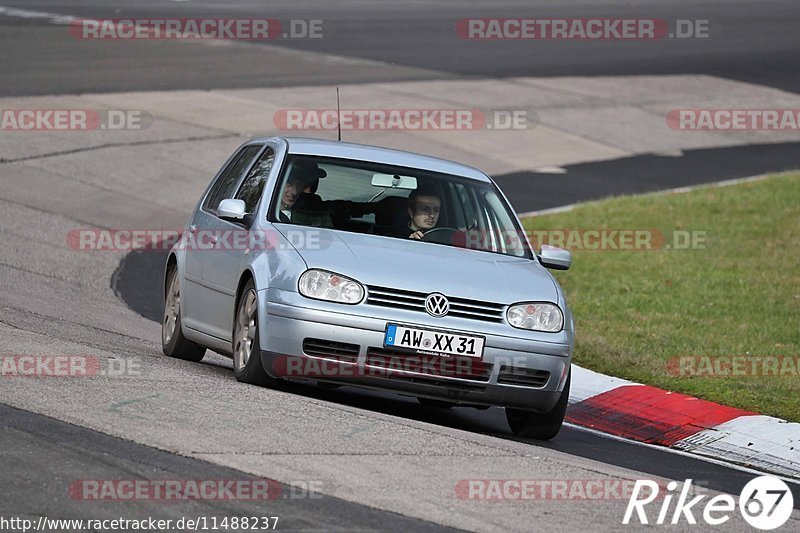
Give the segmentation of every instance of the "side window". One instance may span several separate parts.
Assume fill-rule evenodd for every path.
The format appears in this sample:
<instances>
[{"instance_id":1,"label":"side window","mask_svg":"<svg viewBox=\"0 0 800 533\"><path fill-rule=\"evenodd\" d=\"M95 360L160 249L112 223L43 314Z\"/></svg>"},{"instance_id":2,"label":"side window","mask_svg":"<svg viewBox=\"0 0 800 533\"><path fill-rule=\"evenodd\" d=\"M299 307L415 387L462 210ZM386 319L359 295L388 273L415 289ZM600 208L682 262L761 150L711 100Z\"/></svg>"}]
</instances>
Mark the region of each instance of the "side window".
<instances>
[{"instance_id":1,"label":"side window","mask_svg":"<svg viewBox=\"0 0 800 533\"><path fill-rule=\"evenodd\" d=\"M248 146L241 150L237 158L234 159L223 172L212 187L203 205L204 209L215 212L220 202L225 199L233 197L234 192L242 176L246 170L260 151L263 146Z\"/></svg>"},{"instance_id":2,"label":"side window","mask_svg":"<svg viewBox=\"0 0 800 533\"><path fill-rule=\"evenodd\" d=\"M259 161L253 168L248 176L242 184L236 197L237 199L245 200L246 212L252 214L255 210L262 193L275 159L275 151L271 148L267 148Z\"/></svg>"}]
</instances>

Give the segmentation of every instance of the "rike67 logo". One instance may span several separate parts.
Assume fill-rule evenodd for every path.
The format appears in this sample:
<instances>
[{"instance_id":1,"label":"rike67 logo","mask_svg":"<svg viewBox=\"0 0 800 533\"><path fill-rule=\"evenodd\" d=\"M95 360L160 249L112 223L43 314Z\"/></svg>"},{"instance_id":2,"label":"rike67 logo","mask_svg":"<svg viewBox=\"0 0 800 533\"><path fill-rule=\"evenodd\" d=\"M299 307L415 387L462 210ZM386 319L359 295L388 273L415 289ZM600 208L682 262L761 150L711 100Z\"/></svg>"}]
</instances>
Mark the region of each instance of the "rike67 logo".
<instances>
[{"instance_id":1,"label":"rike67 logo","mask_svg":"<svg viewBox=\"0 0 800 533\"><path fill-rule=\"evenodd\" d=\"M719 494L700 504L708 495L702 494L689 499L692 489L692 480L688 478L680 488L678 482L672 481L666 485L666 494L660 494L660 485L650 480L636 480L622 523L629 524L635 513L640 524L678 524L684 521L689 524L698 524L696 514L700 515L705 523L713 526L723 524L729 520L737 507L735 497L727 494ZM760 530L773 530L785 524L793 510L793 496L787 484L777 477L764 475L756 478L748 482L741 491L738 500L738 509L745 521L753 527ZM658 499L661 504L655 521L645 508ZM677 500L673 509L672 500Z\"/></svg>"}]
</instances>

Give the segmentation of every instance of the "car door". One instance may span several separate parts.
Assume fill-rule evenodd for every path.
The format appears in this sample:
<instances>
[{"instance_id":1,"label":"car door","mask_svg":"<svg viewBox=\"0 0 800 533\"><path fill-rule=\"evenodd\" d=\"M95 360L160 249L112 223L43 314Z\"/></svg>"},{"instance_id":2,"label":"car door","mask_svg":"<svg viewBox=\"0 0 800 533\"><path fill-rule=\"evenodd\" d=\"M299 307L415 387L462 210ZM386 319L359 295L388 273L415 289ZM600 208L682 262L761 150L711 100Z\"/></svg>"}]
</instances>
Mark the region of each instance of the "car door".
<instances>
[{"instance_id":1,"label":"car door","mask_svg":"<svg viewBox=\"0 0 800 533\"><path fill-rule=\"evenodd\" d=\"M183 326L213 335L212 328L215 313L213 307L215 289L207 285L203 280L208 261L213 261L215 232L219 230L219 220L216 216L216 210L223 199L232 197L248 170L264 146L261 144L245 146L231 159L210 188L201 206L196 212L187 230L189 234L184 239L185 252L184 257L184 284L182 288Z\"/></svg>"},{"instance_id":2,"label":"car door","mask_svg":"<svg viewBox=\"0 0 800 533\"><path fill-rule=\"evenodd\" d=\"M274 165L275 150L269 145L236 190L236 195L232 194L228 197L245 201L245 211L250 214L241 222L228 221L216 217L215 228L218 239L212 252L204 263L203 276L203 283L208 289L208 306L211 335L231 341L235 307L235 299L240 275L250 257L251 250L250 229L255 221L253 217L257 210L267 180Z\"/></svg>"}]
</instances>

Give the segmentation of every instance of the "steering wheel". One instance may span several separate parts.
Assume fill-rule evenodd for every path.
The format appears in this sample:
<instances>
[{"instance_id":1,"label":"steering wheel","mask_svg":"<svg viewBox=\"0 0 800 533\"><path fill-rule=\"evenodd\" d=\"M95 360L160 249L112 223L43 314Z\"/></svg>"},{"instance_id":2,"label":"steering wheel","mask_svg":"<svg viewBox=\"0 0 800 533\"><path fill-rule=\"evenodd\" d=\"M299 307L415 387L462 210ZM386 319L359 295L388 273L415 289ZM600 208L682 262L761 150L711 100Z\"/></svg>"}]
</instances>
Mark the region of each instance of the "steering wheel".
<instances>
[{"instance_id":1,"label":"steering wheel","mask_svg":"<svg viewBox=\"0 0 800 533\"><path fill-rule=\"evenodd\" d=\"M460 230L449 227L437 227L425 232L421 240L426 242L430 242L444 244L454 244L454 237Z\"/></svg>"}]
</instances>

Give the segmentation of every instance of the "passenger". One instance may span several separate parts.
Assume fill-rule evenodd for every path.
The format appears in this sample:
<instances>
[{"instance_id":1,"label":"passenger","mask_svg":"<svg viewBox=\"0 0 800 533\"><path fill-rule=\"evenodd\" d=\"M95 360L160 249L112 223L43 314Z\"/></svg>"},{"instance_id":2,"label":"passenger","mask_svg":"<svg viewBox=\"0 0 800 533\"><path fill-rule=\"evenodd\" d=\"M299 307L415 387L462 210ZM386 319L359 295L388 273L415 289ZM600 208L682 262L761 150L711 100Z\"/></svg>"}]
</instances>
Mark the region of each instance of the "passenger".
<instances>
[{"instance_id":1,"label":"passenger","mask_svg":"<svg viewBox=\"0 0 800 533\"><path fill-rule=\"evenodd\" d=\"M356 202L344 200L336 200L324 201L316 193L319 186L319 180L327 176L327 172L319 167L316 162L302 159L295 162L284 190L280 219L284 222L290 221L295 224L330 228L339 227L334 224L334 218L338 224L345 224L350 217L358 218L375 211L375 204L368 202Z\"/></svg>"},{"instance_id":2,"label":"passenger","mask_svg":"<svg viewBox=\"0 0 800 533\"><path fill-rule=\"evenodd\" d=\"M293 209L301 192L302 192L304 184L299 178L294 177L290 177L285 186L284 189L280 207L279 218L281 222L291 222L293 218Z\"/></svg>"},{"instance_id":3,"label":"passenger","mask_svg":"<svg viewBox=\"0 0 800 533\"><path fill-rule=\"evenodd\" d=\"M441 207L441 202L438 192L432 188L418 188L411 192L408 198L408 214L410 219L408 224L408 228L411 232L408 238L419 240L423 238L424 234L435 227L438 221Z\"/></svg>"},{"instance_id":4,"label":"passenger","mask_svg":"<svg viewBox=\"0 0 800 533\"><path fill-rule=\"evenodd\" d=\"M328 207L316 193L320 179L326 177L327 173L314 162L305 160L299 160L294 163L284 194L284 200L294 192L295 198L291 204L290 213L283 212L292 222L297 224L321 227L334 227Z\"/></svg>"}]
</instances>

